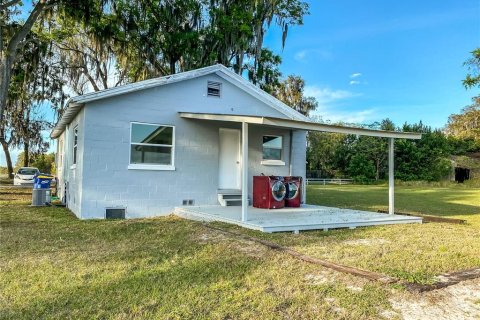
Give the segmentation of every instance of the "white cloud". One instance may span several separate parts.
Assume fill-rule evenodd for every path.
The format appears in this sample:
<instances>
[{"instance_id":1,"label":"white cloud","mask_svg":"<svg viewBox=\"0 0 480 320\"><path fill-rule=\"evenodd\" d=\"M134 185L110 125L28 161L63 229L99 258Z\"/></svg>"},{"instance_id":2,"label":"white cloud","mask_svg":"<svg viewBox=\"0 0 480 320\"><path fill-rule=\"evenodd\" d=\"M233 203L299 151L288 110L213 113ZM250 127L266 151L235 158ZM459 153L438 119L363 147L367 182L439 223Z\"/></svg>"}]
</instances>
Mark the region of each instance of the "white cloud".
<instances>
[{"instance_id":1,"label":"white cloud","mask_svg":"<svg viewBox=\"0 0 480 320\"><path fill-rule=\"evenodd\" d=\"M327 87L311 86L305 86L305 95L315 97L318 102L318 106L317 110L311 116L319 116L326 122L335 123L339 122L354 123L363 123L369 121L376 120L378 117L375 109L354 110L350 111L345 109L345 107L339 108L339 103L362 95L361 93L357 93L345 90L335 90Z\"/></svg>"},{"instance_id":2,"label":"white cloud","mask_svg":"<svg viewBox=\"0 0 480 320\"><path fill-rule=\"evenodd\" d=\"M378 114L376 109L369 109L354 111L343 110L341 111L337 109L333 110L330 108L323 108L319 107L312 115L314 117L320 116L323 121L327 123L340 123L338 122L346 123L351 123L356 124L372 122L378 119Z\"/></svg>"},{"instance_id":3,"label":"white cloud","mask_svg":"<svg viewBox=\"0 0 480 320\"><path fill-rule=\"evenodd\" d=\"M341 100L361 95L360 94L351 92L346 90L333 90L327 87L322 88L317 86L305 86L305 96L311 96L315 97L320 104L324 104L339 100Z\"/></svg>"},{"instance_id":4,"label":"white cloud","mask_svg":"<svg viewBox=\"0 0 480 320\"><path fill-rule=\"evenodd\" d=\"M356 85L360 84L360 81L354 80L352 80L348 83L351 85Z\"/></svg>"},{"instance_id":5,"label":"white cloud","mask_svg":"<svg viewBox=\"0 0 480 320\"><path fill-rule=\"evenodd\" d=\"M367 109L365 110L356 111L350 112L346 111L338 112L329 115L325 118L333 122L359 123L363 123L367 121L370 121L376 118L376 109Z\"/></svg>"},{"instance_id":6,"label":"white cloud","mask_svg":"<svg viewBox=\"0 0 480 320\"><path fill-rule=\"evenodd\" d=\"M363 75L360 73L354 73L350 75L350 78L355 79L353 78L357 78Z\"/></svg>"},{"instance_id":7,"label":"white cloud","mask_svg":"<svg viewBox=\"0 0 480 320\"><path fill-rule=\"evenodd\" d=\"M304 61L307 54L307 51L305 50L303 50L298 52L294 55L294 59L298 61Z\"/></svg>"},{"instance_id":8,"label":"white cloud","mask_svg":"<svg viewBox=\"0 0 480 320\"><path fill-rule=\"evenodd\" d=\"M305 62L309 60L319 60L317 59L326 60L331 59L333 55L330 51L322 49L305 49L295 53L294 58L297 61L301 62Z\"/></svg>"}]
</instances>

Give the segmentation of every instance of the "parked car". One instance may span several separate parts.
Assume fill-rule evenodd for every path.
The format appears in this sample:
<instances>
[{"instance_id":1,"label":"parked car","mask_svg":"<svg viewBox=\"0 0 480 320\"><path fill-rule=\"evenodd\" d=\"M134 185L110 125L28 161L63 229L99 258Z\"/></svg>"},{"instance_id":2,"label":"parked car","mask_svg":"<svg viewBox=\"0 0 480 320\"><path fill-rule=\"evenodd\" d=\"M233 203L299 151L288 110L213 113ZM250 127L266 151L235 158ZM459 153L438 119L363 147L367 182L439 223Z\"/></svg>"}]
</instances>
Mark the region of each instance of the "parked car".
<instances>
[{"instance_id":1,"label":"parked car","mask_svg":"<svg viewBox=\"0 0 480 320\"><path fill-rule=\"evenodd\" d=\"M21 167L17 172L14 177L14 185L16 186L33 185L34 180L33 182L34 177L40 173L39 169L34 167Z\"/></svg>"}]
</instances>

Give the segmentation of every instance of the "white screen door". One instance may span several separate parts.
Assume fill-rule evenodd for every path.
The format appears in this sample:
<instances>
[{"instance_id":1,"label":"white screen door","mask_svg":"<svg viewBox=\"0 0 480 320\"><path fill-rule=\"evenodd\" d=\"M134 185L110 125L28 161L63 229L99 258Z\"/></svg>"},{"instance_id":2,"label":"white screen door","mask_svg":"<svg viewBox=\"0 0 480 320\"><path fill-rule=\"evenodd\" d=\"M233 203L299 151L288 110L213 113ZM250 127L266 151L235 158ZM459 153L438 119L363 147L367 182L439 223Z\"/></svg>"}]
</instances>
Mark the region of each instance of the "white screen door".
<instances>
[{"instance_id":1,"label":"white screen door","mask_svg":"<svg viewBox=\"0 0 480 320\"><path fill-rule=\"evenodd\" d=\"M236 129L230 129L220 128L219 133L219 189L241 189L241 166L240 143L240 130Z\"/></svg>"}]
</instances>

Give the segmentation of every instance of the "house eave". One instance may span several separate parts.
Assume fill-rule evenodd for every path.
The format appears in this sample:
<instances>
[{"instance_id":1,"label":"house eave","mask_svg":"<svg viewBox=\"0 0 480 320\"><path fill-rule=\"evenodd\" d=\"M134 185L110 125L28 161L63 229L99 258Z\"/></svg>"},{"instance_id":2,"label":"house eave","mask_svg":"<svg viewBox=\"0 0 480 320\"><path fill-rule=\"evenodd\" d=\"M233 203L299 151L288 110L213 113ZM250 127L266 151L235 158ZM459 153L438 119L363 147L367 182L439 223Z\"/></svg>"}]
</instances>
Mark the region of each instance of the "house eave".
<instances>
[{"instance_id":1,"label":"house eave","mask_svg":"<svg viewBox=\"0 0 480 320\"><path fill-rule=\"evenodd\" d=\"M369 129L336 125L324 124L311 121L306 121L268 117L251 116L247 115L219 114L179 112L179 116L183 118L206 120L246 123L252 124L286 128L291 129L337 133L360 135L378 137L404 139L421 139L422 133L406 132L402 132L379 130Z\"/></svg>"}]
</instances>

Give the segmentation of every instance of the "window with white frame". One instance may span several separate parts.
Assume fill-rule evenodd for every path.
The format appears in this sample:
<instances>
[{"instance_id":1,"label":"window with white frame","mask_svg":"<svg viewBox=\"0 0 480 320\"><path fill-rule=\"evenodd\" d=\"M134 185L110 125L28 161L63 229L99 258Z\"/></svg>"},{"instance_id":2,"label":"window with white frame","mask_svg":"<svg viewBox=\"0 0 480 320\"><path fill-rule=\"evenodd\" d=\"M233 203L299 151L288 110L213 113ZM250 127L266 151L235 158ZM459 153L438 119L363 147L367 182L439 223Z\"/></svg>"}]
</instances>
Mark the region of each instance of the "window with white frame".
<instances>
[{"instance_id":1,"label":"window with white frame","mask_svg":"<svg viewBox=\"0 0 480 320\"><path fill-rule=\"evenodd\" d=\"M174 148L174 127L172 126L131 122L131 129L130 154L130 164L134 165L173 166Z\"/></svg>"},{"instance_id":2,"label":"window with white frame","mask_svg":"<svg viewBox=\"0 0 480 320\"><path fill-rule=\"evenodd\" d=\"M282 158L283 141L282 136L265 135L264 137L263 135L263 160L281 160Z\"/></svg>"},{"instance_id":3,"label":"window with white frame","mask_svg":"<svg viewBox=\"0 0 480 320\"><path fill-rule=\"evenodd\" d=\"M78 125L74 127L73 134L73 159L72 163L75 164L77 163L77 154L78 136Z\"/></svg>"}]
</instances>

